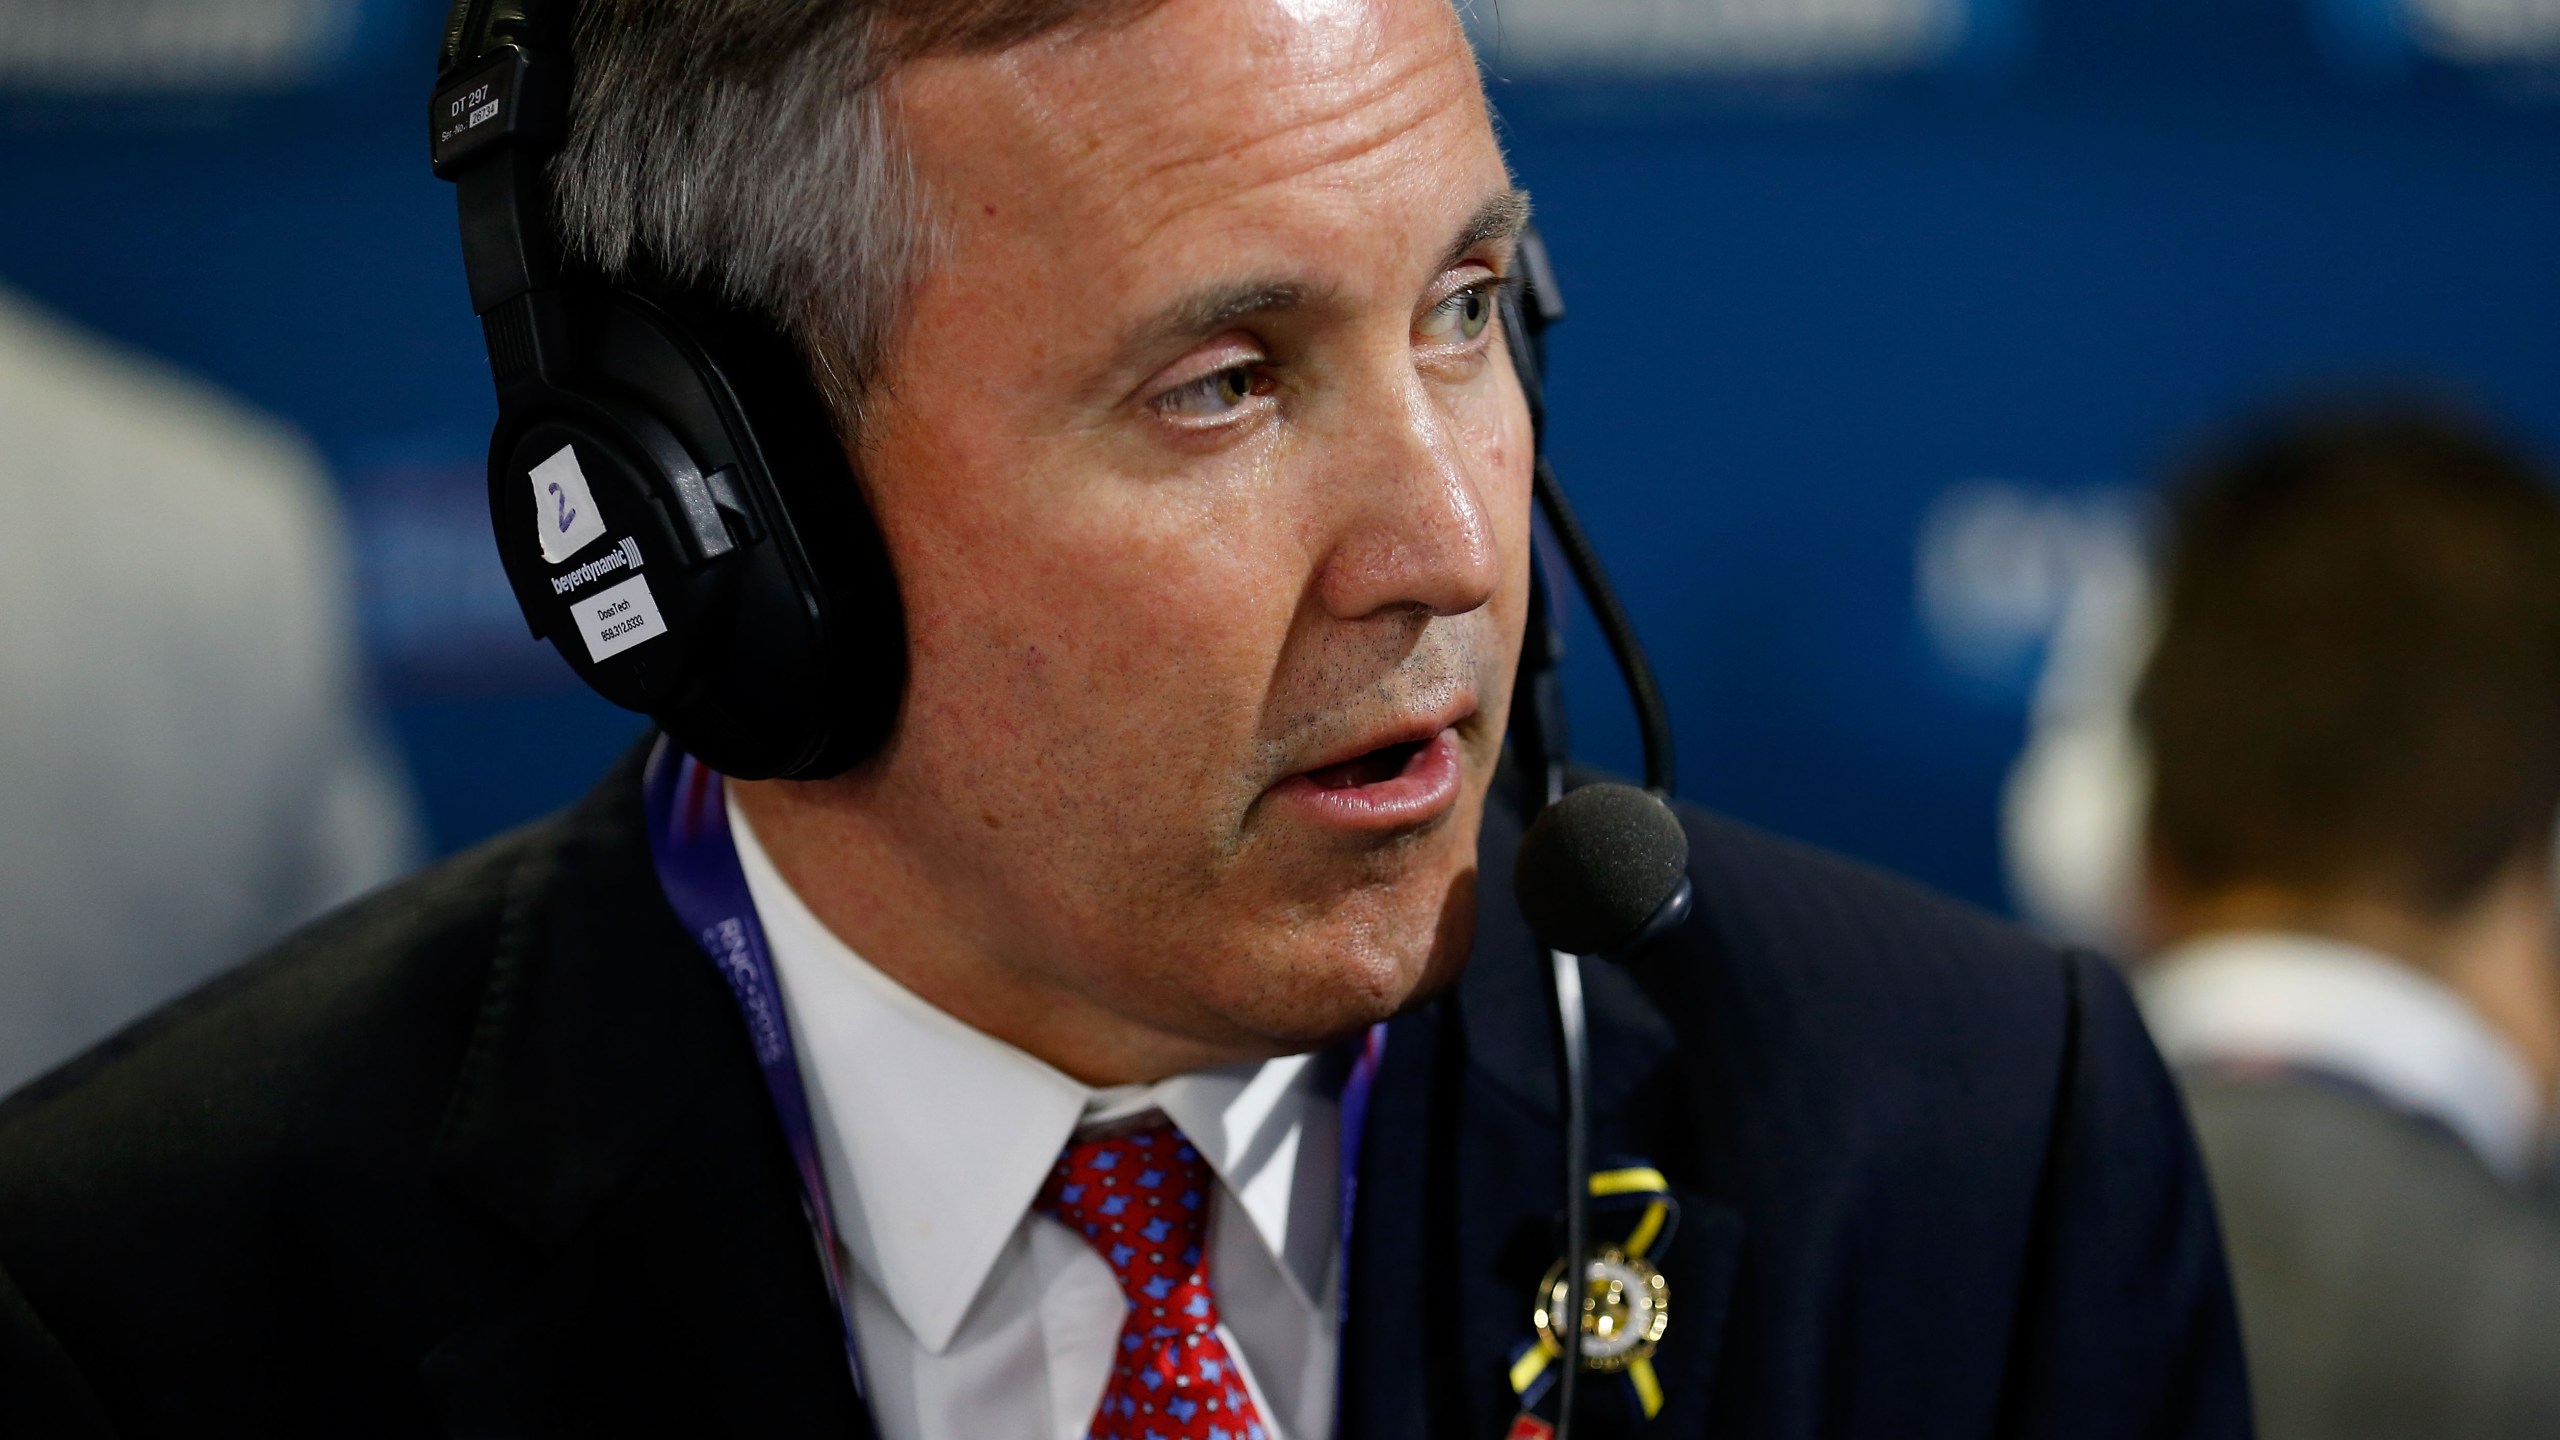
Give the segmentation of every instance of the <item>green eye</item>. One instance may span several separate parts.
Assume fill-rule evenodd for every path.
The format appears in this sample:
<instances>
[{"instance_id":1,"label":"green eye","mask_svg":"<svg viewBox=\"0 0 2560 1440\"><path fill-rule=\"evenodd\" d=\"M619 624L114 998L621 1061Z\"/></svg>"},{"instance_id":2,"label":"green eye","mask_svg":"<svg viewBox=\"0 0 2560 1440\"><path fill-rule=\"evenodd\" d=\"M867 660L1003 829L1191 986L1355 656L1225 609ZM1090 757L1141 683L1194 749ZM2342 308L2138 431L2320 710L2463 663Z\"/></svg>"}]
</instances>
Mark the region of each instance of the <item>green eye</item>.
<instances>
[{"instance_id":1,"label":"green eye","mask_svg":"<svg viewBox=\"0 0 2560 1440\"><path fill-rule=\"evenodd\" d=\"M1472 341L1482 335L1493 317L1496 302L1492 286L1480 285L1457 292L1435 306L1424 327L1424 339L1437 341Z\"/></svg>"}]
</instances>

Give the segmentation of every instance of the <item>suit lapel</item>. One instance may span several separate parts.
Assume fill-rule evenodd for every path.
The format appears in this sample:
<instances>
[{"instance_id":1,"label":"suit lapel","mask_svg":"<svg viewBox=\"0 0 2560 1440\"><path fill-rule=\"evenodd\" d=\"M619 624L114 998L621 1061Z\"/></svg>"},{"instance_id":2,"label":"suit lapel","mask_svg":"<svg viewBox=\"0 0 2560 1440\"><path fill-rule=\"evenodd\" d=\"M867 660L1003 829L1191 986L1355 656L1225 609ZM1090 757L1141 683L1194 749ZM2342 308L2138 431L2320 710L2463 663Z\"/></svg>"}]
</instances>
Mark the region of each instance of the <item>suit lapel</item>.
<instances>
[{"instance_id":1,"label":"suit lapel","mask_svg":"<svg viewBox=\"0 0 2560 1440\"><path fill-rule=\"evenodd\" d=\"M1508 881L1519 828L1509 813L1490 806L1482 842L1474 955L1452 994L1394 1022L1364 1139L1345 1356L1345 1436L1497 1440L1517 1408L1505 1378L1515 1348L1528 1337L1536 1285L1559 1255L1557 1178L1561 1149L1544 956L1520 919ZM1682 1214L1678 1232L1654 1257L1669 1285L1670 1326L1651 1360L1667 1402L1650 1424L1623 1424L1618 1406L1589 1397L1578 1434L1661 1440L1702 1435L1742 1233L1738 1212L1704 1194L1672 1074L1676 1045L1670 1026L1631 978L1596 961L1584 967L1593 1056L1594 1162L1603 1165L1641 1160L1666 1172Z\"/></svg>"},{"instance_id":2,"label":"suit lapel","mask_svg":"<svg viewBox=\"0 0 2560 1440\"><path fill-rule=\"evenodd\" d=\"M844 1365L836 1320L811 1245L788 1155L725 988L663 902L646 852L636 752L528 853L512 887L480 1019L438 1142L438 1179L510 1236L507 1296L426 1359L421 1379L454 1435L659 1431L679 1422L772 1435L865 1435L870 1431Z\"/></svg>"}]
</instances>

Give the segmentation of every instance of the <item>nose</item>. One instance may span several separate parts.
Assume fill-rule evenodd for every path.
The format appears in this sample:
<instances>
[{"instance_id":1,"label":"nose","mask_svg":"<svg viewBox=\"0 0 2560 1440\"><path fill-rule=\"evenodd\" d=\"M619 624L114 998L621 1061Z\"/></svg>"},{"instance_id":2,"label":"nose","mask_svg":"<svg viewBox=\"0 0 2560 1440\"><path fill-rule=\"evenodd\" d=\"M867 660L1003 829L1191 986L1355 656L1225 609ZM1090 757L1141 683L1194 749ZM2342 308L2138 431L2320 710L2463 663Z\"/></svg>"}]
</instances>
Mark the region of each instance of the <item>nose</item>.
<instances>
[{"instance_id":1,"label":"nose","mask_svg":"<svg viewBox=\"0 0 2560 1440\"><path fill-rule=\"evenodd\" d=\"M1460 434L1424 386L1408 383L1363 409L1367 416L1339 438L1345 462L1334 468L1342 507L1334 541L1317 576L1317 592L1326 612L1339 620L1358 620L1385 613L1416 612L1437 616L1459 615L1486 605L1497 592L1501 571L1493 523Z\"/></svg>"}]
</instances>

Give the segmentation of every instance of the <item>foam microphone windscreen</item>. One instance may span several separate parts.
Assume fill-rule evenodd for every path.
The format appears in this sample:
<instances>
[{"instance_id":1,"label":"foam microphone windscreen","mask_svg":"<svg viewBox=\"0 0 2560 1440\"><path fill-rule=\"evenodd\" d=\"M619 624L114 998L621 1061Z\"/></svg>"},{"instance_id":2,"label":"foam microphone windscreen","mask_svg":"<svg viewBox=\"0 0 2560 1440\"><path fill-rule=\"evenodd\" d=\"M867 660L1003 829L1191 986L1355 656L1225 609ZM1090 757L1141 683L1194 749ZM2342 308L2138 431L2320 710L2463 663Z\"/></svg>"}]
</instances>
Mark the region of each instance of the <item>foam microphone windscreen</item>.
<instances>
[{"instance_id":1,"label":"foam microphone windscreen","mask_svg":"<svg viewBox=\"0 0 2560 1440\"><path fill-rule=\"evenodd\" d=\"M1668 805L1647 791L1623 784L1599 783L1577 788L1546 808L1525 834L1515 863L1515 891L1525 917L1542 945L1573 954L1609 954L1635 940L1660 907L1676 893L1688 862L1686 835Z\"/></svg>"}]
</instances>

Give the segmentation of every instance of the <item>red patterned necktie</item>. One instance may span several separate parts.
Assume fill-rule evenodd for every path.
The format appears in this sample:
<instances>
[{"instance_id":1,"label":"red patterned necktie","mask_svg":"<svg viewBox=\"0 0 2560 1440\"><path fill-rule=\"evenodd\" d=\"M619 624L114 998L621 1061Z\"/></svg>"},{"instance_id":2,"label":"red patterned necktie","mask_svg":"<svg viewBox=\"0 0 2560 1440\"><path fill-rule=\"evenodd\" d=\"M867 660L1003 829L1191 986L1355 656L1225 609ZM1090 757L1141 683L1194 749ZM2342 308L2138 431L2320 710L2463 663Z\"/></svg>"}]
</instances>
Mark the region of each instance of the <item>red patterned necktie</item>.
<instances>
[{"instance_id":1,"label":"red patterned necktie","mask_svg":"<svg viewBox=\"0 0 2560 1440\"><path fill-rule=\"evenodd\" d=\"M1090 1440L1269 1440L1268 1433L1222 1338L1204 1250L1214 1178L1206 1161L1171 1123L1160 1118L1146 1126L1070 1143L1035 1203L1037 1209L1077 1229L1112 1268L1128 1303L1111 1376L1089 1430Z\"/></svg>"}]
</instances>

